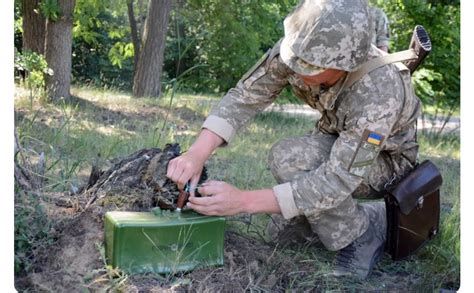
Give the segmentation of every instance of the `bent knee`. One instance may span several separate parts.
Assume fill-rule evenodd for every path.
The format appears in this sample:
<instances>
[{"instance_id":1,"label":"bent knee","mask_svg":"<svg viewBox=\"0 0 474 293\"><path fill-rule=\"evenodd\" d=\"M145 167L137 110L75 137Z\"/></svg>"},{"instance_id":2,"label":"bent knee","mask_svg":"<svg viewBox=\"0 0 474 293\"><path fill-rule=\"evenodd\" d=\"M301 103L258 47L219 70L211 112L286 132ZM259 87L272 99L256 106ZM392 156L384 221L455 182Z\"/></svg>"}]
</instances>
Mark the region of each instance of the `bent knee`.
<instances>
[{"instance_id":1,"label":"bent knee","mask_svg":"<svg viewBox=\"0 0 474 293\"><path fill-rule=\"evenodd\" d=\"M268 157L268 164L271 171L278 183L286 182L291 180L291 172L289 172L292 153L289 151L287 142L284 141L288 139L284 139L274 144L270 150Z\"/></svg>"}]
</instances>

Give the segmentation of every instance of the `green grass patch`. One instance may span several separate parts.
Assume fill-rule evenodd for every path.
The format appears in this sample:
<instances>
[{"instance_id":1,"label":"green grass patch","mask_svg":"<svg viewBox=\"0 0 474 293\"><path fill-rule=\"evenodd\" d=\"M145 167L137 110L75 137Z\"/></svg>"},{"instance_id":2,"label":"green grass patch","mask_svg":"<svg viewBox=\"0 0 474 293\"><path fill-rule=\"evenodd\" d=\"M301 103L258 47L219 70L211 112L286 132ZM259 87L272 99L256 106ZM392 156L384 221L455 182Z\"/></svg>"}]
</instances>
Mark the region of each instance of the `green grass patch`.
<instances>
[{"instance_id":1,"label":"green grass patch","mask_svg":"<svg viewBox=\"0 0 474 293\"><path fill-rule=\"evenodd\" d=\"M444 115L449 113L449 109L443 110L445 109L439 109L437 106L433 105L424 105L423 108L423 112L428 115L434 116L439 115ZM456 117L459 117L460 115L460 108L452 110L452 115Z\"/></svg>"}]
</instances>

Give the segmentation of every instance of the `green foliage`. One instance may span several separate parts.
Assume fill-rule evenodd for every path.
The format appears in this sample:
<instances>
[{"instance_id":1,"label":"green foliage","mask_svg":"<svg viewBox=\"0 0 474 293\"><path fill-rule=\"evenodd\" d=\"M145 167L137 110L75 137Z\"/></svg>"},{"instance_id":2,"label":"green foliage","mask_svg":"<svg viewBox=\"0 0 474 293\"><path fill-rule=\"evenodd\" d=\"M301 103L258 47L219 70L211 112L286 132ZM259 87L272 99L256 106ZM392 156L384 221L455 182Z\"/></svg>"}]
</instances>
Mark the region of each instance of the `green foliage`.
<instances>
[{"instance_id":1,"label":"green foliage","mask_svg":"<svg viewBox=\"0 0 474 293\"><path fill-rule=\"evenodd\" d=\"M31 266L39 257L36 253L38 249L46 247L52 244L55 240L52 236L52 231L54 231L54 224L48 219L45 211L39 200L38 195L32 194L17 193L15 197L15 202L14 215L15 219L14 242L14 266L15 274L20 274L29 272Z\"/></svg>"},{"instance_id":2,"label":"green foliage","mask_svg":"<svg viewBox=\"0 0 474 293\"><path fill-rule=\"evenodd\" d=\"M426 103L433 104L434 101L432 100L437 94L432 85L433 84L442 80L442 75L439 73L430 69L424 68L420 68L414 72L413 77L413 82L416 89L416 92L418 96L423 98L423 102Z\"/></svg>"},{"instance_id":3,"label":"green foliage","mask_svg":"<svg viewBox=\"0 0 474 293\"><path fill-rule=\"evenodd\" d=\"M59 19L61 12L58 0L42 0L39 7L45 18L49 19L53 21L57 21Z\"/></svg>"},{"instance_id":4,"label":"green foliage","mask_svg":"<svg viewBox=\"0 0 474 293\"><path fill-rule=\"evenodd\" d=\"M235 85L239 78L253 65L255 61L283 35L282 22L287 13L296 5L297 1L242 1L190 0L179 10L175 10L172 14L167 43L165 71L170 78L175 77L178 65L187 68L195 64L207 65L185 80L185 86L191 90L221 92ZM371 1L385 10L391 22L391 51L399 51L407 48L415 24L422 24L430 33L434 49L430 56L425 61L422 69L415 73L414 80L416 91L424 103L451 110L459 108L459 70L460 66L459 51L460 46L459 1L393 0L395 1ZM185 34L178 34L180 25L185 28Z\"/></svg>"},{"instance_id":5,"label":"green foliage","mask_svg":"<svg viewBox=\"0 0 474 293\"><path fill-rule=\"evenodd\" d=\"M133 57L134 55L134 50L133 45L132 43L118 42L113 45L109 51L108 57L110 61L113 65L118 66L121 70L122 66L122 63L128 59Z\"/></svg>"},{"instance_id":6,"label":"green foliage","mask_svg":"<svg viewBox=\"0 0 474 293\"><path fill-rule=\"evenodd\" d=\"M181 77L181 87L187 91L202 92L223 92L234 86L244 73L279 39L283 36L283 20L298 2L297 0L253 1L221 0L187 0L173 2L166 44L163 82L168 82L190 68L196 67L191 73ZM452 111L459 107L460 85L460 1L434 0L371 0L370 2L384 9L390 19L391 51L406 50L415 24L421 24L429 31L433 44L433 51L425 61L422 67L414 76L415 90L425 104ZM132 86L134 52L131 37L126 1L76 0L73 34L73 76L75 82L130 90ZM54 19L60 14L56 0L43 0L41 6L41 11L47 18ZM135 15L139 24L143 24L147 0L143 2L144 6L140 8L137 0L128 0L135 3ZM15 35L21 34L20 0L15 2ZM21 43L20 38L15 38L15 44L20 51Z\"/></svg>"},{"instance_id":7,"label":"green foliage","mask_svg":"<svg viewBox=\"0 0 474 293\"><path fill-rule=\"evenodd\" d=\"M22 25L23 21L21 14L20 6L20 2L17 0L15 0L14 5L14 45L16 50L18 50L22 45L22 39L23 29Z\"/></svg>"},{"instance_id":8,"label":"green foliage","mask_svg":"<svg viewBox=\"0 0 474 293\"><path fill-rule=\"evenodd\" d=\"M459 108L460 98L460 1L422 0L407 0L385 1L378 0L373 2L385 10L390 22L391 37L391 51L399 51L407 48L411 38L412 31L415 25L420 24L424 26L431 38L433 49L422 65L424 71L416 72L414 78L417 93L425 104L429 104L447 110L454 110Z\"/></svg>"},{"instance_id":9,"label":"green foliage","mask_svg":"<svg viewBox=\"0 0 474 293\"><path fill-rule=\"evenodd\" d=\"M53 71L48 66L44 56L35 52L26 51L24 52L18 52L15 56L15 68L16 70L25 74L24 82L26 86L30 91L30 100L37 96L42 97L45 84L44 74L53 75Z\"/></svg>"},{"instance_id":10,"label":"green foliage","mask_svg":"<svg viewBox=\"0 0 474 293\"><path fill-rule=\"evenodd\" d=\"M78 0L75 9L75 16L73 34L73 73L74 81L99 86L116 87L126 89L132 88L133 63L133 47L131 43L129 23L126 14L126 7L125 3L114 1L82 0Z\"/></svg>"},{"instance_id":11,"label":"green foliage","mask_svg":"<svg viewBox=\"0 0 474 293\"><path fill-rule=\"evenodd\" d=\"M283 34L282 20L297 1L258 1L214 0L189 0L179 14L173 13L170 29L166 58L165 69L171 78L175 76L177 58L193 63L186 64L187 68L194 64L208 65L201 68L187 80L187 86L195 90L220 92L226 90L235 85L240 78ZM177 30L179 24L185 26L185 35L177 39ZM183 48L188 48L187 52L183 54Z\"/></svg>"}]
</instances>

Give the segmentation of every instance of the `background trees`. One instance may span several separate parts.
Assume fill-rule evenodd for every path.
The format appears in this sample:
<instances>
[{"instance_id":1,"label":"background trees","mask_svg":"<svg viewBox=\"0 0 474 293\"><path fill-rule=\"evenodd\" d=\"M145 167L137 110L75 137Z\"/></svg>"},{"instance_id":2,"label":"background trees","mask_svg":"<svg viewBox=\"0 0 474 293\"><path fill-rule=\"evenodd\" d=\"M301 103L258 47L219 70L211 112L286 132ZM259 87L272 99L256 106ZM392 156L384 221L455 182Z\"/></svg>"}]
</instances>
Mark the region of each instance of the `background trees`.
<instances>
[{"instance_id":1,"label":"background trees","mask_svg":"<svg viewBox=\"0 0 474 293\"><path fill-rule=\"evenodd\" d=\"M50 69L44 71L44 77L38 76L34 78L36 85L45 86L46 94L50 100L56 101L62 98L68 99L71 80L72 37L73 19L73 13L75 5L75 0L23 0L17 3L21 8L22 36L22 48L16 48L20 53L17 59L17 68L21 68L23 74L35 74L38 66L42 61L37 54L42 55ZM34 62L25 62L25 60L37 60Z\"/></svg>"},{"instance_id":2,"label":"background trees","mask_svg":"<svg viewBox=\"0 0 474 293\"><path fill-rule=\"evenodd\" d=\"M166 35L168 27L168 22L171 5L171 0L150 0L148 7L148 11L140 47L134 46L134 53L140 56L134 59L136 63L135 67L133 85L133 95L137 97L150 96L159 96L161 91L161 79L162 67L165 45ZM139 44L138 40L135 40L135 45ZM129 20L134 23L133 17ZM133 24L131 26L133 29Z\"/></svg>"},{"instance_id":3,"label":"background trees","mask_svg":"<svg viewBox=\"0 0 474 293\"><path fill-rule=\"evenodd\" d=\"M53 75L46 75L46 89L48 97L52 100L56 101L62 98L68 99L70 94L72 58L72 41L73 13L75 4L75 0L58 0L48 12L46 23L46 28L44 54L47 64L52 69Z\"/></svg>"},{"instance_id":4,"label":"background trees","mask_svg":"<svg viewBox=\"0 0 474 293\"><path fill-rule=\"evenodd\" d=\"M76 0L72 28L72 69L73 83L110 87L131 91L137 96L147 95L159 96L159 85L170 81L179 76L181 90L196 92L223 92L232 87L252 64L283 35L282 21L298 0L254 1L222 0L148 0L107 1L91 0ZM382 7L387 14L391 23L391 47L393 51L401 50L407 47L414 24L422 24L431 34L434 50L414 77L417 93L425 103L445 109L459 108L460 70L460 1L430 0L371 0L372 4ZM16 14L17 22L23 21L22 26L17 26L17 36L24 39L16 42L18 51L31 50L41 53L41 47L34 44L40 43L42 26L32 23L40 23L49 7L54 7L54 3L64 3L58 0L16 0L16 7L22 12ZM149 29L144 30L147 21ZM182 75L188 69L192 69Z\"/></svg>"},{"instance_id":5,"label":"background trees","mask_svg":"<svg viewBox=\"0 0 474 293\"><path fill-rule=\"evenodd\" d=\"M45 53L44 52L44 48L46 28L46 20L43 14L40 10L40 0L21 0L22 20L22 31L23 29L22 48L23 50L27 50L41 54Z\"/></svg>"},{"instance_id":6,"label":"background trees","mask_svg":"<svg viewBox=\"0 0 474 293\"><path fill-rule=\"evenodd\" d=\"M378 0L373 3L383 8L389 18L392 36L391 47L393 51L405 50L409 43L414 25L419 24L424 26L430 34L433 50L424 62L421 69L414 73L414 79L418 96L422 98L425 105L432 105L450 114L459 107L460 101L460 0L448 0L386 1Z\"/></svg>"}]
</instances>

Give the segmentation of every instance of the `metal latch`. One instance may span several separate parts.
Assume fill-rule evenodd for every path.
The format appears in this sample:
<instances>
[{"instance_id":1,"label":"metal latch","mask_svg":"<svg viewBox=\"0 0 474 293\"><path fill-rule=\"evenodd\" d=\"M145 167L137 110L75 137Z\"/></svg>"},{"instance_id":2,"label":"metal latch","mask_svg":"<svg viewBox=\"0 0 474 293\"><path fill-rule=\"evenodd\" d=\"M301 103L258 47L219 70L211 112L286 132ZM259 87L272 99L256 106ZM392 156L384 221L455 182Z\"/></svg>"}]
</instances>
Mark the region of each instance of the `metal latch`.
<instances>
[{"instance_id":1,"label":"metal latch","mask_svg":"<svg viewBox=\"0 0 474 293\"><path fill-rule=\"evenodd\" d=\"M423 207L424 199L424 197L422 196L418 199L417 204L417 208L420 209Z\"/></svg>"}]
</instances>

